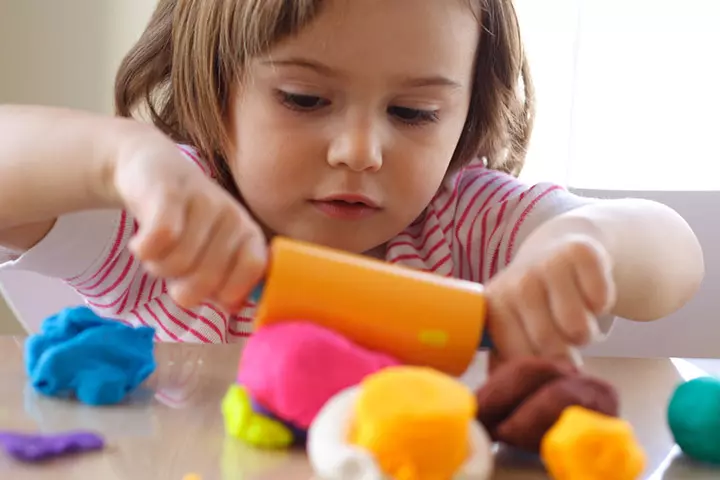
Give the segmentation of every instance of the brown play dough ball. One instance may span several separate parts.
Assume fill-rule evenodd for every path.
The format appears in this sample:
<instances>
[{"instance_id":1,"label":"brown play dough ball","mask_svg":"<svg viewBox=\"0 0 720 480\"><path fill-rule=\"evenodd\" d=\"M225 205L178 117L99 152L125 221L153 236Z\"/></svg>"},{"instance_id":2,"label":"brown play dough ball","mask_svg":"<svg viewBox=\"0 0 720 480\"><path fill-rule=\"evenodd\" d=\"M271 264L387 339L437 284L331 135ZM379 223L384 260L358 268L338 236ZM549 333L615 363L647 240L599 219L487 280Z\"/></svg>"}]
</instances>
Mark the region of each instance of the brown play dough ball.
<instances>
[{"instance_id":1,"label":"brown play dough ball","mask_svg":"<svg viewBox=\"0 0 720 480\"><path fill-rule=\"evenodd\" d=\"M576 405L611 416L617 416L619 412L619 402L617 393L613 386L602 380L583 374L575 367L570 364L532 357L510 361L498 367L489 377L486 382L477 392L478 410L477 418L485 427L493 440L515 447L538 453L542 437L558 419L565 408L572 405Z\"/></svg>"}]
</instances>

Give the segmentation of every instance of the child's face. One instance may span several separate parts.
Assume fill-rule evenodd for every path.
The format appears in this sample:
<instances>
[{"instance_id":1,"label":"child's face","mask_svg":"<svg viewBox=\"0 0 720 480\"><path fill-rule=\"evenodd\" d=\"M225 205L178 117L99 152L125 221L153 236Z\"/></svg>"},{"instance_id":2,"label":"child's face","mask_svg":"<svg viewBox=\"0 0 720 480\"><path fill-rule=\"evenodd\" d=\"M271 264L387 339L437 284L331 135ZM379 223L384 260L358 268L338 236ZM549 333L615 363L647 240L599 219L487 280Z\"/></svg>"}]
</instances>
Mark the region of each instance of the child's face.
<instances>
[{"instance_id":1,"label":"child's face","mask_svg":"<svg viewBox=\"0 0 720 480\"><path fill-rule=\"evenodd\" d=\"M296 36L275 46L267 56L254 59L234 98L230 114L230 130L235 148L228 161L247 206L270 232L360 253L376 248L398 234L420 215L440 186L460 136L468 110L479 27L467 0L331 0L318 18ZM364 202L365 206L330 201L334 199Z\"/></svg>"}]
</instances>

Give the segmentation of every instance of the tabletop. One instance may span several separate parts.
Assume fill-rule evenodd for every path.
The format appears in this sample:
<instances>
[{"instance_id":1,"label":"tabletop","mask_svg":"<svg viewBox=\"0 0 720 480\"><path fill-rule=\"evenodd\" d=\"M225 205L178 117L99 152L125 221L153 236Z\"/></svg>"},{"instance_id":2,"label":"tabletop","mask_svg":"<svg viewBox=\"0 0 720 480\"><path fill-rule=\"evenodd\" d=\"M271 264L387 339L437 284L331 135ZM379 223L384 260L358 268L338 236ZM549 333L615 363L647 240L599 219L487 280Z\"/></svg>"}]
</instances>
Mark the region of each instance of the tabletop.
<instances>
[{"instance_id":1,"label":"tabletop","mask_svg":"<svg viewBox=\"0 0 720 480\"><path fill-rule=\"evenodd\" d=\"M234 379L243 345L212 345L158 344L156 348L157 369L153 376L123 404L109 407L89 407L75 402L42 397L29 387L23 367L23 339L19 337L0 337L0 350L3 354L0 366L0 430L53 433L74 429L88 429L103 434L108 446L99 452L68 457L40 465L21 464L0 453L0 478L25 479L179 480L193 472L205 480L310 480L312 473L304 454L298 451L269 452L252 449L225 435L220 408L221 399ZM648 458L644 480L703 479L720 478L720 470L694 464L680 454L667 427L665 418L668 400L679 382L720 367L720 360L693 361L670 359L586 358L584 368L589 372L613 383L620 393L622 416L631 422ZM493 480L530 480L548 478L537 458L506 450L498 450ZM476 362L462 379L471 385L482 381L485 359L480 354Z\"/></svg>"}]
</instances>

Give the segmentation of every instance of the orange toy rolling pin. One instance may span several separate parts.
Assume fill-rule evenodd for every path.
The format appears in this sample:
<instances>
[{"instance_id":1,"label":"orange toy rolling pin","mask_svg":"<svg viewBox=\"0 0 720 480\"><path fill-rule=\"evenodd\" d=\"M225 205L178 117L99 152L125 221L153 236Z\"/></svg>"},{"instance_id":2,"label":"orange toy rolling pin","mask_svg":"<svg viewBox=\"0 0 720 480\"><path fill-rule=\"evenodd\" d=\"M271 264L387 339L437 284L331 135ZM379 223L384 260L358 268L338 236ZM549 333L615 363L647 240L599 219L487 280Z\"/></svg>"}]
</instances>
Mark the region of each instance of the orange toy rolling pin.
<instances>
[{"instance_id":1,"label":"orange toy rolling pin","mask_svg":"<svg viewBox=\"0 0 720 480\"><path fill-rule=\"evenodd\" d=\"M271 259L265 283L256 289L255 296L260 296L256 321L257 328L279 322L303 320L331 329L368 349L383 352L407 364L429 366L451 375L460 375L467 369L479 345L485 324L486 302L482 285L414 270L373 259L277 236L271 243Z\"/></svg>"}]
</instances>

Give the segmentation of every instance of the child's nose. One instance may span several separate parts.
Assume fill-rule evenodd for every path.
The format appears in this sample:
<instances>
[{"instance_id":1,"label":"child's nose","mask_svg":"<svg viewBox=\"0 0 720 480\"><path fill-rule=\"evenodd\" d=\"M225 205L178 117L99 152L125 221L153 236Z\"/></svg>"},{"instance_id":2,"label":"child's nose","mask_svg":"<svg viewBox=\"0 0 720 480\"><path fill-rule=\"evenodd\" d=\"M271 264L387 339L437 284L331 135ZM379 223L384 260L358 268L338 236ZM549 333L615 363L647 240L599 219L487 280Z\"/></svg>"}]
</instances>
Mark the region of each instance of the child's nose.
<instances>
[{"instance_id":1,"label":"child's nose","mask_svg":"<svg viewBox=\"0 0 720 480\"><path fill-rule=\"evenodd\" d=\"M343 129L331 142L328 152L327 161L330 166L335 167L343 166L357 172L368 171L377 171L382 167L383 161L381 134L371 125L360 125L356 124Z\"/></svg>"}]
</instances>

